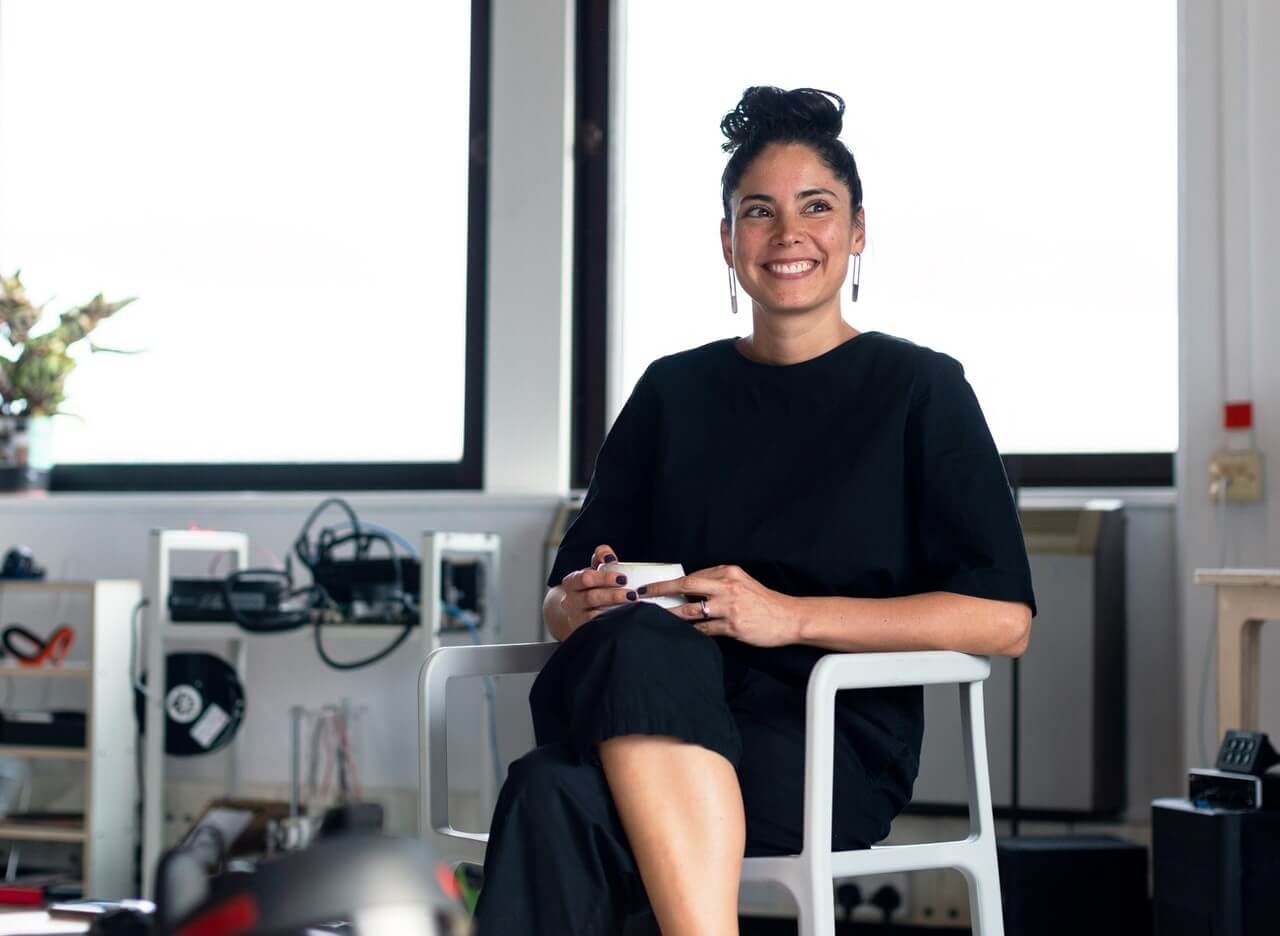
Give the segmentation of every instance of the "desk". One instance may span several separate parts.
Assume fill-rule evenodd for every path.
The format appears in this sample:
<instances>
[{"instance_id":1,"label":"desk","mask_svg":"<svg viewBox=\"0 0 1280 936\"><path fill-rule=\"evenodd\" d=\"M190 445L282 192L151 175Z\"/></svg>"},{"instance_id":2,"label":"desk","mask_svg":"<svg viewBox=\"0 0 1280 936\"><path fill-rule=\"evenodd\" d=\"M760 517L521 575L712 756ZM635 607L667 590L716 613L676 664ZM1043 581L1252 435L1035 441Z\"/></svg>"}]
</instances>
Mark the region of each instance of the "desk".
<instances>
[{"instance_id":1,"label":"desk","mask_svg":"<svg viewBox=\"0 0 1280 936\"><path fill-rule=\"evenodd\" d=\"M89 923L62 919L54 920L43 910L4 908L0 910L0 936L43 936L43 934L82 934L88 931Z\"/></svg>"},{"instance_id":2,"label":"desk","mask_svg":"<svg viewBox=\"0 0 1280 936\"><path fill-rule=\"evenodd\" d=\"M1228 729L1257 730L1259 713L1259 666L1260 634L1262 622L1280 620L1280 569L1197 569L1194 574L1194 583L1214 585L1216 589L1217 667L1217 741L1221 741Z\"/></svg>"}]
</instances>

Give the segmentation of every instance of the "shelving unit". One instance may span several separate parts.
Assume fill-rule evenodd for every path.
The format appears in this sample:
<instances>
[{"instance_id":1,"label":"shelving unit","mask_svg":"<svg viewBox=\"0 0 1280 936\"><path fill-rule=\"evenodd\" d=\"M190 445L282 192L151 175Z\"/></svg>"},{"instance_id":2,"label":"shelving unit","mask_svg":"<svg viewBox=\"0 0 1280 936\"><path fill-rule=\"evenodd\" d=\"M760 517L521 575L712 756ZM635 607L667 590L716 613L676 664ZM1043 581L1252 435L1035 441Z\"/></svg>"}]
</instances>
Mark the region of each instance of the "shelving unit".
<instances>
[{"instance_id":1,"label":"shelving unit","mask_svg":"<svg viewBox=\"0 0 1280 936\"><path fill-rule=\"evenodd\" d=\"M174 623L168 615L172 557L177 552L231 553L234 569L248 568L249 537L239 532L192 530L152 530L150 537L144 613L146 670L150 673L163 673L167 644L180 641L226 641L228 657L243 684L247 685L247 640L297 640L298 631L270 634L247 634L234 622ZM487 555L489 568L477 637L484 642L493 642L496 622L499 540L497 534L429 531L423 534L420 589L423 596L420 625L404 646L416 647L419 663L441 642L441 637L471 641L471 635L458 631L441 632L442 618L440 603L442 561ZM153 898L154 870L163 849L163 799L165 764L164 732L147 730L144 740L143 828L142 841L142 896ZM402 632L402 624L363 624L323 626L325 639L374 638L389 641ZM242 731L227 747L227 794L234 797L239 791L239 747ZM492 758L486 745L484 749L480 794L490 804L496 796ZM163 711L157 702L149 698L147 725L163 724ZM309 628L301 631L310 640Z\"/></svg>"},{"instance_id":2,"label":"shelving unit","mask_svg":"<svg viewBox=\"0 0 1280 936\"><path fill-rule=\"evenodd\" d=\"M129 896L132 889L134 826L131 805L136 800L136 734L131 713L132 693L129 681L132 614L142 593L138 581L102 580L87 582L0 582L0 595L78 593L89 596L88 633L78 629L77 639L89 641L89 660L52 667L27 668L9 664L0 666L0 676L23 680L79 680L86 684L86 744L84 748L50 747L31 745L0 745L0 754L29 759L63 760L80 764L84 773L84 823L77 828L55 823L29 823L0 820L0 841L81 843L84 895L109 899Z\"/></svg>"},{"instance_id":3,"label":"shelving unit","mask_svg":"<svg viewBox=\"0 0 1280 936\"><path fill-rule=\"evenodd\" d=\"M141 885L144 898L153 899L154 872L163 848L163 813L165 761L165 712L162 704L155 699L164 697L165 649L168 642L186 640L225 640L228 656L242 684L246 681L247 657L241 630L233 622L194 625L174 624L169 617L169 601L172 555L179 552L230 553L234 558L233 569L247 569L249 546L247 536L237 532L193 530L152 530L149 537L148 566L145 590L144 625L145 668L148 674L147 729L143 737L143 810ZM226 758L226 784L228 795L235 796L239 791L239 759L240 737L238 733L228 746Z\"/></svg>"}]
</instances>

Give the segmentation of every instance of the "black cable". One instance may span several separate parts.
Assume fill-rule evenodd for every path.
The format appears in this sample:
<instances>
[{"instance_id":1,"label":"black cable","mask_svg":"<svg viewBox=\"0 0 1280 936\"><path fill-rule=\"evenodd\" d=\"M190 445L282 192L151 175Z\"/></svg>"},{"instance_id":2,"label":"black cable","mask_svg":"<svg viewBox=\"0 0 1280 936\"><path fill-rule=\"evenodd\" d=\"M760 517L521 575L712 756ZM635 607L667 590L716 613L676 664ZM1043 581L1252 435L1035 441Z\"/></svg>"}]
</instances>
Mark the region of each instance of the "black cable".
<instances>
[{"instance_id":1,"label":"black cable","mask_svg":"<svg viewBox=\"0 0 1280 936\"><path fill-rule=\"evenodd\" d=\"M324 647L321 632L324 614L322 613L316 616L313 634L315 646L318 654L324 663L334 669L344 671L359 669L376 663L387 657L406 641L411 634L415 625L412 617L407 617L403 630L392 642L380 651L368 657L353 661L338 661L329 656ZM402 599L405 607L410 608L410 604Z\"/></svg>"},{"instance_id":2,"label":"black cable","mask_svg":"<svg viewBox=\"0 0 1280 936\"><path fill-rule=\"evenodd\" d=\"M316 507L308 517L294 545L294 552L311 575L313 582L313 639L318 654L324 663L333 669L344 671L359 669L381 661L401 646L410 636L415 625L416 611L404 588L403 564L390 537L377 533L364 531L355 512L344 499L332 496ZM368 555L370 544L376 541L385 543L390 553L396 580L396 599L407 612L403 631L387 646L380 651L365 658L352 661L339 661L330 656L324 646L322 632L326 616L324 605L336 610L337 605L316 578L315 568L339 546L353 541L357 559ZM339 537L329 528L322 529L316 547L312 548L310 537L312 527L321 514L331 506L337 506L346 513L350 521L352 531L348 536Z\"/></svg>"},{"instance_id":3,"label":"black cable","mask_svg":"<svg viewBox=\"0 0 1280 936\"><path fill-rule=\"evenodd\" d=\"M316 519L330 506L338 506L347 514L354 531L359 535L360 529L359 520L354 511L346 501L338 497L330 497L321 502L312 512L305 522L294 545L295 552L302 563L310 570L320 561L319 555L310 553L310 530Z\"/></svg>"},{"instance_id":4,"label":"black cable","mask_svg":"<svg viewBox=\"0 0 1280 936\"><path fill-rule=\"evenodd\" d=\"M280 633L298 629L310 623L312 619L310 601L303 610L271 614L247 615L236 606L233 594L235 584L246 579L280 578L284 580L284 602L310 592L311 588L293 589L291 571L260 568L233 571L221 581L225 607L229 618L246 631L252 633Z\"/></svg>"},{"instance_id":5,"label":"black cable","mask_svg":"<svg viewBox=\"0 0 1280 936\"><path fill-rule=\"evenodd\" d=\"M403 558L398 556L394 542L384 534L363 529L353 508L341 497L329 497L316 506L308 516L293 546L293 552L311 576L312 584L294 589L291 564L287 556L284 570L261 568L237 570L222 579L222 593L228 618L246 632L264 634L289 632L311 624L317 653L325 664L337 670L353 670L374 664L387 657L409 638L416 623L417 609L405 589ZM332 599L316 574L317 567L331 557L335 550L349 543L353 545L356 560L366 558L374 542L386 544L395 576L394 597L405 612L405 628L389 645L373 655L355 661L340 661L331 657L324 647L322 628L332 615L345 620L337 603ZM245 613L234 601L234 587L239 582L265 579L283 579L283 606L304 598L302 607L282 612L257 614ZM339 536L332 527L323 528L312 545L312 529L319 518L330 507L340 508L350 521L351 533Z\"/></svg>"},{"instance_id":6,"label":"black cable","mask_svg":"<svg viewBox=\"0 0 1280 936\"><path fill-rule=\"evenodd\" d=\"M16 658L25 662L32 663L39 659L47 647L47 641L22 624L14 622L6 626L0 634L0 639L6 652ZM19 645L19 639L26 645Z\"/></svg>"}]
</instances>

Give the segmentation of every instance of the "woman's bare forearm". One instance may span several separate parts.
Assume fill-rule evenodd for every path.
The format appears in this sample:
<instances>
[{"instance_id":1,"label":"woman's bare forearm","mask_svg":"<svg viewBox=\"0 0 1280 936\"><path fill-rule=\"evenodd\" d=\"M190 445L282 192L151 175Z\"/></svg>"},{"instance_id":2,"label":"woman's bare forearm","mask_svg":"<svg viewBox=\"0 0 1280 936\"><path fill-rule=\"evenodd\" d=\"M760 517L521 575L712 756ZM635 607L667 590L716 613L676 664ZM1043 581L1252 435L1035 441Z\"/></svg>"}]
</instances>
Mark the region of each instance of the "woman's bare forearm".
<instances>
[{"instance_id":1,"label":"woman's bare forearm","mask_svg":"<svg viewBox=\"0 0 1280 936\"><path fill-rule=\"evenodd\" d=\"M1025 651L1030 634L1031 614L1026 604L977 598L950 593L936 592L917 595L881 599L832 597L795 598L796 642L845 652L946 649L985 655L1019 656Z\"/></svg>"}]
</instances>

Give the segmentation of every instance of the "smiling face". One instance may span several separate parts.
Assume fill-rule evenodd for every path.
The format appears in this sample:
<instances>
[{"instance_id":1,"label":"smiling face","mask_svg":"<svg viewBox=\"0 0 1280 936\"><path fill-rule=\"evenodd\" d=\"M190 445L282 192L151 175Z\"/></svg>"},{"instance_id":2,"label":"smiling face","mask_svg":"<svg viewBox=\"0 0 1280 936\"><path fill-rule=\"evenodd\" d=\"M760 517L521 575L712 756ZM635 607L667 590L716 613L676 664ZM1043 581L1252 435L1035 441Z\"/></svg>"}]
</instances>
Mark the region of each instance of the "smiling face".
<instances>
[{"instance_id":1,"label":"smiling face","mask_svg":"<svg viewBox=\"0 0 1280 936\"><path fill-rule=\"evenodd\" d=\"M721 221L721 238L726 263L733 266L740 284L758 309L768 313L794 315L805 314L839 316L841 290L851 254L861 252L865 243L860 211L855 218L848 188L808 145L794 143L768 145L748 166L730 200L731 221Z\"/></svg>"}]
</instances>

